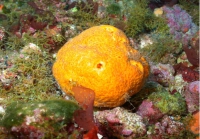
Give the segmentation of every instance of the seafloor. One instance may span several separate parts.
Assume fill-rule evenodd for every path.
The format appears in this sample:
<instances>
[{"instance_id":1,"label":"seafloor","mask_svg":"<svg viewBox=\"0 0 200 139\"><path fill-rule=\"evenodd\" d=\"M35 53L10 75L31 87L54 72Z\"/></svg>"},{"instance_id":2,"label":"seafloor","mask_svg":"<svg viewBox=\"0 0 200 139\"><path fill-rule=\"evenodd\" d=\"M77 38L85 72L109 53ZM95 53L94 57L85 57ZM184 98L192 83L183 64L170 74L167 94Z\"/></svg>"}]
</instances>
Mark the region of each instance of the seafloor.
<instances>
[{"instance_id":1,"label":"seafloor","mask_svg":"<svg viewBox=\"0 0 200 139\"><path fill-rule=\"evenodd\" d=\"M200 91L199 70L199 0L33 0L4 0L0 2L0 139L99 139L199 139L199 95ZM143 56L149 65L149 74L147 79L143 83L141 89L132 96L127 96L126 104L108 108L94 107L95 91L81 86L77 82L70 79L70 85L76 86L75 89L64 92L58 81L53 74L52 68L57 58L57 52L64 44L85 30L99 25L111 25L123 31L129 40L129 45ZM92 80L88 77L89 82L93 83L98 82L99 87L104 87L100 80ZM99 43L106 38L99 33ZM75 74L81 72L75 69L69 72ZM88 69L85 67L81 67L83 71ZM66 94L71 94L75 93L75 97ZM120 65L120 61L114 64ZM117 68L112 71L120 71ZM108 78L107 82L109 85L110 81ZM101 67L102 63L96 67ZM114 87L113 91L118 89ZM126 73L122 71L120 74ZM64 77L68 75L60 75ZM104 75L109 77L112 75Z\"/></svg>"}]
</instances>

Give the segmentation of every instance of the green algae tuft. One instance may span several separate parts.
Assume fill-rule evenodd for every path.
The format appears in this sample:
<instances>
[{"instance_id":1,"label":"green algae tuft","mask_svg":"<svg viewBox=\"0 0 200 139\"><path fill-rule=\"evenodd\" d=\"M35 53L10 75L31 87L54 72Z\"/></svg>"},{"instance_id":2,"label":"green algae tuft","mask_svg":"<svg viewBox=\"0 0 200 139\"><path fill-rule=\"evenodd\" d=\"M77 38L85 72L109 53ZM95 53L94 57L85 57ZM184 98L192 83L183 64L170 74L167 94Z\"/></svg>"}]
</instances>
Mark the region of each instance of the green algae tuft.
<instances>
[{"instance_id":1,"label":"green algae tuft","mask_svg":"<svg viewBox=\"0 0 200 139\"><path fill-rule=\"evenodd\" d=\"M148 98L149 100L153 101L154 104L162 113L170 115L182 115L186 113L186 103L184 99L181 95L181 94L177 92L173 94L168 93L170 92L165 91L161 91L161 92L152 93Z\"/></svg>"}]
</instances>

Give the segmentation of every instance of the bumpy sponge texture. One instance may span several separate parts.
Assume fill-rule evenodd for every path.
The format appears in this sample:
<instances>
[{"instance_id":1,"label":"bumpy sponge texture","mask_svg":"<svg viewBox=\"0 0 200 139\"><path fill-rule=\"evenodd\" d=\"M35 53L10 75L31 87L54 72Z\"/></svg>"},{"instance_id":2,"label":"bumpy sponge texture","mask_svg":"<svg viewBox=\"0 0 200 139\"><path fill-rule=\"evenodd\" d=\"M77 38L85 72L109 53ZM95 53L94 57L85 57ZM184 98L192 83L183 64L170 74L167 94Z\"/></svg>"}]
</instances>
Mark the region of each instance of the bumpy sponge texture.
<instances>
[{"instance_id":1,"label":"bumpy sponge texture","mask_svg":"<svg viewBox=\"0 0 200 139\"><path fill-rule=\"evenodd\" d=\"M145 59L140 54L138 51L130 47L129 42L125 34L120 30L112 26L108 25L101 25L92 27L84 31L69 41L58 51L57 55L57 59L53 66L53 73L57 81L63 90L68 94L73 95L72 89L74 85L80 85L92 89L95 93L95 100L94 105L98 107L114 107L119 106L125 103L128 98L139 91L143 84L149 73L149 66Z\"/></svg>"}]
</instances>

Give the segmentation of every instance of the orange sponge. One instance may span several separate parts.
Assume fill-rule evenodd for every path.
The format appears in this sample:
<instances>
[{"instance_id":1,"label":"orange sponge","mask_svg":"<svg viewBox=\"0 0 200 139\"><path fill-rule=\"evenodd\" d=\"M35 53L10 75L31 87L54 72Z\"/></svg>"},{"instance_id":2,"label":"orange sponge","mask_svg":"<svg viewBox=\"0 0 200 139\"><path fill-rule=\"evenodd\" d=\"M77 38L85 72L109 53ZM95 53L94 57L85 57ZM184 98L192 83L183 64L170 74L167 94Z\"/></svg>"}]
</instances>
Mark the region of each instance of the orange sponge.
<instances>
[{"instance_id":1,"label":"orange sponge","mask_svg":"<svg viewBox=\"0 0 200 139\"><path fill-rule=\"evenodd\" d=\"M190 122L189 125L189 129L195 134L200 134L200 120L199 119L200 115L200 111L198 111L198 112L193 114L193 116L192 114L193 118ZM199 137L195 138L198 139L199 139Z\"/></svg>"},{"instance_id":2,"label":"orange sponge","mask_svg":"<svg viewBox=\"0 0 200 139\"><path fill-rule=\"evenodd\" d=\"M58 51L57 55L57 59L53 66L53 73L57 81L63 90L68 94L75 95L71 90L74 85L80 85L90 89L95 92L95 98L94 105L98 107L114 107L119 106L125 103L128 98L139 91L142 87L145 80L148 76L149 72L149 66L145 59L140 54L138 51L130 47L129 42L125 34L120 30L112 26L108 25L101 25L92 27L84 31L80 34L69 41Z\"/></svg>"}]
</instances>

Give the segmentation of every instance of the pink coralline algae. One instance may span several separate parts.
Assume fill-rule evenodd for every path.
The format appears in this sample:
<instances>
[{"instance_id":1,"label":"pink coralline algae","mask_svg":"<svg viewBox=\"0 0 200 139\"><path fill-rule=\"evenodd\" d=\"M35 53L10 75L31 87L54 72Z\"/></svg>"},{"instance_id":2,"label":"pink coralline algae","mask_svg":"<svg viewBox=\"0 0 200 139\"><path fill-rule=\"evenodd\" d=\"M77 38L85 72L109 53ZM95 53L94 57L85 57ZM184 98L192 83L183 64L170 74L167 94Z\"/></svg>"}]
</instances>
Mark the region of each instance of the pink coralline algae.
<instances>
[{"instance_id":1,"label":"pink coralline algae","mask_svg":"<svg viewBox=\"0 0 200 139\"><path fill-rule=\"evenodd\" d=\"M181 94L177 92L173 94L173 95L163 88L162 91L160 88L160 91L154 92L148 96L148 99L143 100L142 104L139 107L136 113L142 117L145 122L145 123L152 124L156 123L159 120L165 115L180 115L185 113L186 111L186 105L185 101L181 95Z\"/></svg>"},{"instance_id":2,"label":"pink coralline algae","mask_svg":"<svg viewBox=\"0 0 200 139\"><path fill-rule=\"evenodd\" d=\"M96 112L95 115L96 120L99 124L99 129L103 136L106 137L120 137L118 138L125 137L138 137L143 136L146 132L146 127L144 123L143 122L142 117L135 113L132 113L125 109L118 107L115 108L111 110L105 110Z\"/></svg>"},{"instance_id":3,"label":"pink coralline algae","mask_svg":"<svg viewBox=\"0 0 200 139\"><path fill-rule=\"evenodd\" d=\"M150 80L152 80L159 83L160 84L164 86L168 86L170 81L171 83L174 79L174 76L175 72L173 68L174 67L169 64L162 64L160 63L156 65L151 65L151 73L152 73L150 77Z\"/></svg>"},{"instance_id":4,"label":"pink coralline algae","mask_svg":"<svg viewBox=\"0 0 200 139\"><path fill-rule=\"evenodd\" d=\"M200 31L199 31L192 37L194 38L191 38L190 42L190 46L188 47L189 46L184 46L183 49L185 52L187 56L188 60L193 66L198 67L199 65L199 37Z\"/></svg>"},{"instance_id":5,"label":"pink coralline algae","mask_svg":"<svg viewBox=\"0 0 200 139\"><path fill-rule=\"evenodd\" d=\"M175 71L176 75L181 74L183 78L183 80L189 83L189 82L198 81L199 79L199 72L192 69L190 68L192 67L188 67L181 63L178 64L173 66Z\"/></svg>"},{"instance_id":6,"label":"pink coralline algae","mask_svg":"<svg viewBox=\"0 0 200 139\"><path fill-rule=\"evenodd\" d=\"M143 117L143 119L150 123L153 123L159 119L164 115L158 108L154 106L153 102L149 100L144 100L140 106L139 107L136 113L142 117Z\"/></svg>"},{"instance_id":7,"label":"pink coralline algae","mask_svg":"<svg viewBox=\"0 0 200 139\"><path fill-rule=\"evenodd\" d=\"M29 125L24 124L20 126L16 126L12 127L11 132L16 136L18 137L16 138L23 139L27 138L34 139L40 139L44 138L44 131L39 130L33 126L29 126Z\"/></svg>"},{"instance_id":8,"label":"pink coralline algae","mask_svg":"<svg viewBox=\"0 0 200 139\"><path fill-rule=\"evenodd\" d=\"M189 82L188 86L187 86L184 94L187 106L188 111L192 113L198 111L199 107L199 101L200 87L199 88L200 84L200 81L195 81L190 83Z\"/></svg>"},{"instance_id":9,"label":"pink coralline algae","mask_svg":"<svg viewBox=\"0 0 200 139\"><path fill-rule=\"evenodd\" d=\"M178 5L174 5L173 7L169 7L165 6L163 8L164 14L165 12L165 16L167 19L168 25L170 29L170 34L173 35L175 40L180 42L184 45L188 45L189 41L192 37L198 30L198 26L196 25L192 22L192 18L185 10L181 9Z\"/></svg>"},{"instance_id":10,"label":"pink coralline algae","mask_svg":"<svg viewBox=\"0 0 200 139\"><path fill-rule=\"evenodd\" d=\"M178 136L180 133L180 132L184 130L184 124L180 122L175 120L175 117L165 115L159 123L158 121L155 125L153 132L149 132L149 136L148 137L152 139L164 139L162 138L166 135Z\"/></svg>"},{"instance_id":11,"label":"pink coralline algae","mask_svg":"<svg viewBox=\"0 0 200 139\"><path fill-rule=\"evenodd\" d=\"M34 115L32 116L26 116L23 123L21 125L17 126L13 126L11 129L12 134L17 137L21 139L26 138L31 138L40 139L44 138L45 134L46 133L35 126L32 125L33 121L35 123L42 123L44 120L41 115L41 110L36 108L33 112Z\"/></svg>"}]
</instances>

